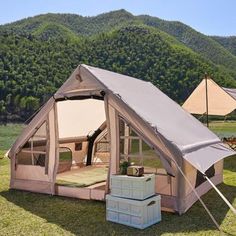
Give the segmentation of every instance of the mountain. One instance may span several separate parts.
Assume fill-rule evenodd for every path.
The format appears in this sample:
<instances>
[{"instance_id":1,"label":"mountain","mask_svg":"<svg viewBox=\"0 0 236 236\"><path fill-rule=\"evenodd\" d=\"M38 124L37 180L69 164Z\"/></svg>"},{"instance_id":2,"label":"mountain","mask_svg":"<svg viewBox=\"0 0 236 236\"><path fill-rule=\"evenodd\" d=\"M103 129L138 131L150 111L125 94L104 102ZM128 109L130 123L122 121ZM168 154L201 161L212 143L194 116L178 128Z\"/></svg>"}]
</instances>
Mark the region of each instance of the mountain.
<instances>
[{"instance_id":1,"label":"mountain","mask_svg":"<svg viewBox=\"0 0 236 236\"><path fill-rule=\"evenodd\" d=\"M227 87L236 87L235 72L232 67L234 63L234 55L214 39L199 33L181 23L172 22L156 23L163 20L146 16L135 16L123 10L121 10L92 17L85 17L69 14L47 14L29 18L9 24L0 26L0 120L9 120L14 121L25 120L47 100L63 83L78 64L83 63L133 76L151 82L177 102L182 103L201 80L205 72L209 74L221 85ZM199 42L203 42L212 50L218 53L214 59L208 57L210 52L202 52ZM189 40L182 41L184 29ZM197 45L192 41L194 37L198 37ZM218 56L220 61L215 61Z\"/></svg>"},{"instance_id":2,"label":"mountain","mask_svg":"<svg viewBox=\"0 0 236 236\"><path fill-rule=\"evenodd\" d=\"M71 14L50 14L40 15L21 20L10 24L5 25L1 28L9 32L11 31L18 34L29 33L33 35L37 34L38 28L43 28L43 26L53 23L58 26L61 25L64 29L66 28L78 36L88 36L116 29L124 26L133 25L146 25L154 27L165 32L174 37L179 41L187 46L207 59L220 66L222 66L236 77L235 66L236 68L236 55L219 41L213 38L200 33L188 26L180 22L163 20L156 17L146 16L148 15L135 16L124 10L119 10L106 13L93 17L83 17L79 15ZM48 37L52 37L53 33L47 33ZM57 38L57 33L53 35Z\"/></svg>"},{"instance_id":3,"label":"mountain","mask_svg":"<svg viewBox=\"0 0 236 236\"><path fill-rule=\"evenodd\" d=\"M98 15L94 17L83 17L79 15L71 14L53 14L51 13L28 18L9 24L4 25L0 27L3 31L12 32L18 34L35 34L39 27L46 23L52 23L63 26L67 28L73 32L78 36L88 36L100 33L109 31L124 25L137 24L139 20L134 16L130 13L124 10L118 10L120 11L115 11Z\"/></svg>"},{"instance_id":4,"label":"mountain","mask_svg":"<svg viewBox=\"0 0 236 236\"><path fill-rule=\"evenodd\" d=\"M236 36L223 37L217 36L212 36L211 38L216 41L220 44L226 49L232 53L232 54L236 56Z\"/></svg>"},{"instance_id":5,"label":"mountain","mask_svg":"<svg viewBox=\"0 0 236 236\"><path fill-rule=\"evenodd\" d=\"M236 56L231 54L231 52L226 49L221 44L210 37L202 34L198 32L190 27L180 22L174 21L168 21L162 20L156 17L144 16L139 16L139 20L140 19L147 25L155 27L173 36L188 47L214 63L218 65L222 65L232 71L233 75L235 75L236 61ZM236 46L235 49L236 51Z\"/></svg>"}]
</instances>

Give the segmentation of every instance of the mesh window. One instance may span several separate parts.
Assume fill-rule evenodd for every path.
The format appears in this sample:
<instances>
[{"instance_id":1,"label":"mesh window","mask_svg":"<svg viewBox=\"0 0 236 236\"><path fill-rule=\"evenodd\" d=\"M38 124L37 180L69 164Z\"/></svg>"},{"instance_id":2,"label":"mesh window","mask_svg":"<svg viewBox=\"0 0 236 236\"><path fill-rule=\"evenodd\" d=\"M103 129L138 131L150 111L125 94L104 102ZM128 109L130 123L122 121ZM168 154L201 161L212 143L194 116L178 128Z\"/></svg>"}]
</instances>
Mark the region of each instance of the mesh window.
<instances>
[{"instance_id":1,"label":"mesh window","mask_svg":"<svg viewBox=\"0 0 236 236\"><path fill-rule=\"evenodd\" d=\"M45 167L46 165L48 153L47 154L48 147L47 126L46 122L45 121L42 125L35 133L25 144L21 150L17 155L17 164L26 165L36 165Z\"/></svg>"},{"instance_id":2,"label":"mesh window","mask_svg":"<svg viewBox=\"0 0 236 236\"><path fill-rule=\"evenodd\" d=\"M120 118L119 121L120 146L120 162L127 161L132 165L136 165L143 166L144 168L144 172L147 173L160 173L165 174L166 172L158 155L155 150L142 140L142 138L137 135L133 128L126 124L122 118Z\"/></svg>"},{"instance_id":3,"label":"mesh window","mask_svg":"<svg viewBox=\"0 0 236 236\"><path fill-rule=\"evenodd\" d=\"M110 152L110 146L108 137L108 133L106 133L96 144L96 152L99 153L106 153Z\"/></svg>"}]
</instances>

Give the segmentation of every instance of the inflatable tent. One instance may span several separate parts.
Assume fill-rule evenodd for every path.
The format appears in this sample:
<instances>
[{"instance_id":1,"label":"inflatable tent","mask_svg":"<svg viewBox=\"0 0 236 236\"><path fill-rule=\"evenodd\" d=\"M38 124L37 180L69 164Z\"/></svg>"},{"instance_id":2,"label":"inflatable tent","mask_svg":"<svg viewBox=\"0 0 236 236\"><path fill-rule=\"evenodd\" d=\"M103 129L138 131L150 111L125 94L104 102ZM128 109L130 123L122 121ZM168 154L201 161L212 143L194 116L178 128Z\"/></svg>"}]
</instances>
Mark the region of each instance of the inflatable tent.
<instances>
[{"instance_id":1,"label":"inflatable tent","mask_svg":"<svg viewBox=\"0 0 236 236\"><path fill-rule=\"evenodd\" d=\"M11 160L11 175L10 188L85 199L105 200L105 196L109 191L110 176L119 173L121 162L127 161L144 166L145 173L154 173L156 177L156 192L162 196L162 210L183 213L189 209L195 201L212 187L204 177L205 174L215 185L221 183L223 178L223 158L236 153L224 145L216 135L210 131L196 119L149 82L101 69L85 65L79 65L62 87L54 94L35 116L23 131L7 154Z\"/></svg>"}]
</instances>

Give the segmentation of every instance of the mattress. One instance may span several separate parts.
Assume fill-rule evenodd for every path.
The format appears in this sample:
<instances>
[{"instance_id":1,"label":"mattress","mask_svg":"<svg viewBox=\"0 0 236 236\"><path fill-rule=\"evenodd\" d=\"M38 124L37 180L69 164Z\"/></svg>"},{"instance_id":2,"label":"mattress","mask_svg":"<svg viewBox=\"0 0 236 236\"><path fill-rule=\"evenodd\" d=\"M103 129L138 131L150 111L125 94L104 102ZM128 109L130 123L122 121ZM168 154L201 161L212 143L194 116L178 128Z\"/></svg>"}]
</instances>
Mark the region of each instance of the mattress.
<instances>
[{"instance_id":1,"label":"mattress","mask_svg":"<svg viewBox=\"0 0 236 236\"><path fill-rule=\"evenodd\" d=\"M107 178L108 168L104 166L89 166L80 168L77 169L64 172L57 175L56 182L57 184L65 186L78 187L87 187L92 185L98 183L106 181Z\"/></svg>"}]
</instances>

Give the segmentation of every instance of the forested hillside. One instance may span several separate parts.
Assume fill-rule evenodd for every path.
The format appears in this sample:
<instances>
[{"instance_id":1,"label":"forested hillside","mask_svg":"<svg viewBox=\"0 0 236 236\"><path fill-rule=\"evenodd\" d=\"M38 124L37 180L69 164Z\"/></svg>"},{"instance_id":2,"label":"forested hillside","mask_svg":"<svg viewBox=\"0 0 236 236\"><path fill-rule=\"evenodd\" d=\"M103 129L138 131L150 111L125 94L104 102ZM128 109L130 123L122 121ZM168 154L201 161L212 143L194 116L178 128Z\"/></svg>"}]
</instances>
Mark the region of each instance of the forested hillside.
<instances>
[{"instance_id":1,"label":"forested hillside","mask_svg":"<svg viewBox=\"0 0 236 236\"><path fill-rule=\"evenodd\" d=\"M48 14L26 19L0 27L0 120L17 121L24 121L48 99L63 83L78 64L83 63L92 65L129 75L151 82L176 101L181 104L201 80L205 72L211 75L221 86L236 87L236 72L233 68L235 57L225 48L213 39L198 33L201 37L205 39L203 47L208 43L214 46L209 46L211 52L216 45L216 51L219 61L217 62L195 48L191 47L195 33L188 32L186 37L190 38L191 44L184 42L181 37L173 33L174 29L184 31L181 23L169 22L172 26L160 26L149 22L161 20L150 17L150 21L147 20L148 16L134 16L126 11L122 10L93 17L84 17L68 14ZM186 26L188 31L192 28ZM167 31L168 27L172 29Z\"/></svg>"},{"instance_id":2,"label":"forested hillside","mask_svg":"<svg viewBox=\"0 0 236 236\"><path fill-rule=\"evenodd\" d=\"M219 43L228 50L234 55L236 56L236 36L223 37L217 36L212 36L212 39L216 40Z\"/></svg>"},{"instance_id":3,"label":"forested hillside","mask_svg":"<svg viewBox=\"0 0 236 236\"><path fill-rule=\"evenodd\" d=\"M200 33L188 26L180 22L168 21L162 20L158 18L154 17L146 16L141 16L138 18L142 19L145 24L155 27L175 37L181 42L190 48L204 57L210 60L214 63L218 65L222 65L230 71L236 78L236 70L235 72L236 64L236 59L235 55L233 55L221 45L210 37L207 36Z\"/></svg>"}]
</instances>

